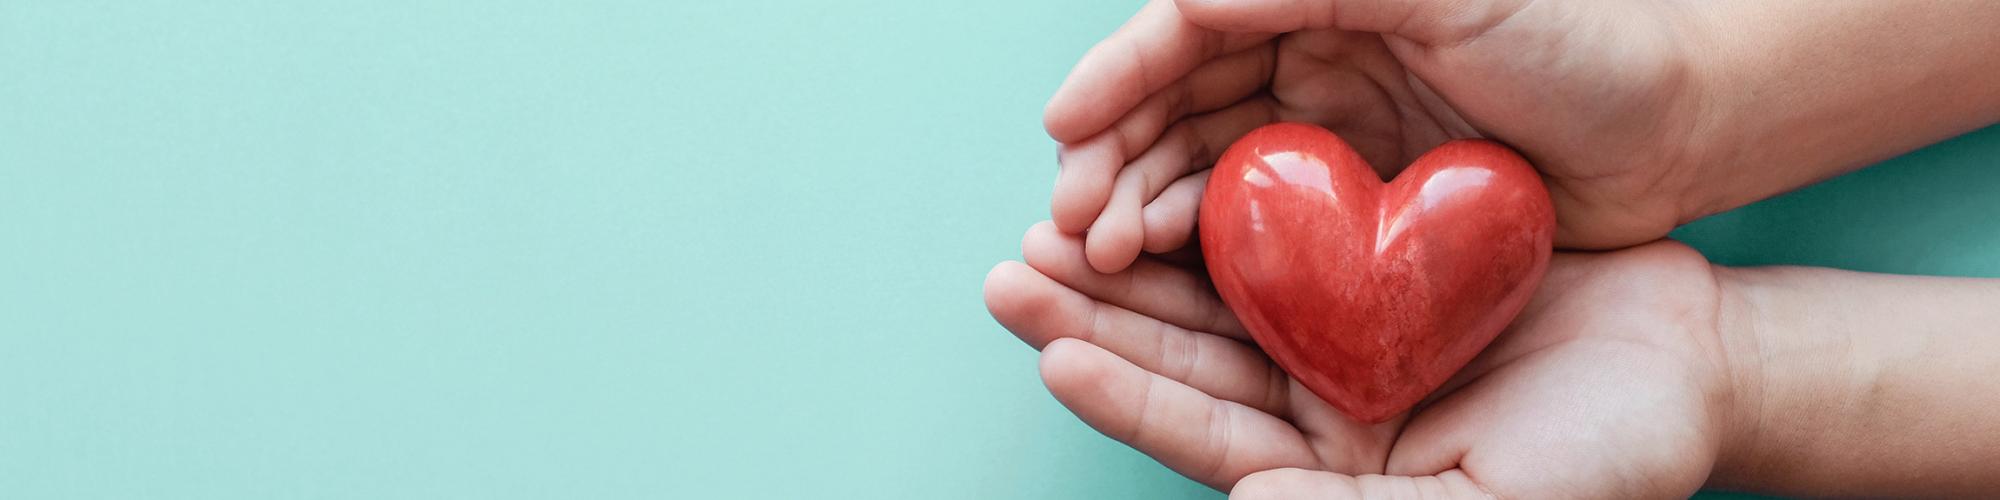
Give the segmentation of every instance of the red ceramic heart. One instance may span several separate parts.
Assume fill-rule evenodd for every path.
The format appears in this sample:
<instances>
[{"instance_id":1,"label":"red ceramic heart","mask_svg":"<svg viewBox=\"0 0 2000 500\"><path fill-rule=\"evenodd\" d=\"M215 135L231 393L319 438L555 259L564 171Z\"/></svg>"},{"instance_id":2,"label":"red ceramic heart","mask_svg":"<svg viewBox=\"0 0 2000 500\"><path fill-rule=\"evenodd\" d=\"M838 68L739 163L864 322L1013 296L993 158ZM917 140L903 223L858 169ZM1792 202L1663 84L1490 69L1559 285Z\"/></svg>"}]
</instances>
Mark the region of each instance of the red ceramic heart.
<instances>
[{"instance_id":1,"label":"red ceramic heart","mask_svg":"<svg viewBox=\"0 0 2000 500\"><path fill-rule=\"evenodd\" d=\"M1422 156L1386 185L1368 163L1336 135L1313 125L1282 123L1256 129L1232 145L1218 161L1205 191L1199 215L1200 241L1209 272L1224 302L1237 314L1258 344L1286 371L1314 393L1357 421L1376 424L1408 411L1463 367L1518 315L1542 277L1550 257L1554 218L1548 193L1533 168L1513 150L1486 140L1450 141Z\"/></svg>"}]
</instances>

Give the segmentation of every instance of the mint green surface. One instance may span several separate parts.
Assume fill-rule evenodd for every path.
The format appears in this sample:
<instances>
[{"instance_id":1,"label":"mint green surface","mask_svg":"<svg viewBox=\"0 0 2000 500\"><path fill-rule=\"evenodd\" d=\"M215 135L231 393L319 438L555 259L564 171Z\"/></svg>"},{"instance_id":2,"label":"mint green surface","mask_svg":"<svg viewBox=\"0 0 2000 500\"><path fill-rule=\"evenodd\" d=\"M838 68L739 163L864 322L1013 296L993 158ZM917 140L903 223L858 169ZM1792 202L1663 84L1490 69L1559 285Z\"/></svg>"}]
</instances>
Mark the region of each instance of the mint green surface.
<instances>
[{"instance_id":1,"label":"mint green surface","mask_svg":"<svg viewBox=\"0 0 2000 500\"><path fill-rule=\"evenodd\" d=\"M978 285L992 263L1017 256L1018 234L1045 214L1054 153L1039 127L1040 106L1078 55L1136 8L1136 2L477 1L235 2L0 1L0 498L1212 498L1217 496L1082 426L1040 389L1032 353L985 316ZM1796 262L1904 272L2000 275L1999 133L1989 131L1682 231L1709 254L1732 262Z\"/></svg>"}]
</instances>

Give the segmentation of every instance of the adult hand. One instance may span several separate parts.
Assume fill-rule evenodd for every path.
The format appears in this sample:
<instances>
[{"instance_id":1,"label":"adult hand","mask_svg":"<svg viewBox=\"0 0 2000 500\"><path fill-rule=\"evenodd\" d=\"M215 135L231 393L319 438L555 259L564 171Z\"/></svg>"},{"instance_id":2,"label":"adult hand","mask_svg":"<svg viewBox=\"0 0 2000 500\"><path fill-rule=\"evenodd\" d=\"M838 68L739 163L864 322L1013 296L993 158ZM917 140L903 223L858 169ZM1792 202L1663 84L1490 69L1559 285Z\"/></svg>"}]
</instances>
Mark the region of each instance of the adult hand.
<instances>
[{"instance_id":1,"label":"adult hand","mask_svg":"<svg viewBox=\"0 0 2000 500\"><path fill-rule=\"evenodd\" d=\"M1732 379L1716 329L1718 294L1712 269L1696 252L1668 241L1606 254L1557 254L1537 295L1512 326L1425 404L1406 415L1371 427L1348 419L1286 376L1252 343L1200 272L1147 256L1119 274L1097 274L1085 263L1084 242L1045 223L1031 229L1024 240L1024 263L1004 262L989 274L984 292L989 310L1005 327L1042 352L1041 373L1050 391L1085 422L1195 480L1244 498L1344 498L1420 492L1425 497L1594 498L1685 498L1703 484L1732 425Z\"/></svg>"}]
</instances>

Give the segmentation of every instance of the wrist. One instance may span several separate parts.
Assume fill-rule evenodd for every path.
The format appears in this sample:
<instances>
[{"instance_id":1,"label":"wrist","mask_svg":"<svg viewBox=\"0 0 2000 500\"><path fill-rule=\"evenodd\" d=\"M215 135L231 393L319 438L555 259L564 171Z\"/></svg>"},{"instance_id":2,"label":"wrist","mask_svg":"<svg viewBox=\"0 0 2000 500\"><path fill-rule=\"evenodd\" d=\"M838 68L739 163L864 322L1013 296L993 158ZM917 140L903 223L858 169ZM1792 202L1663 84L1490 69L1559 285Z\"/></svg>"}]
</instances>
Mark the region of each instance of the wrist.
<instances>
[{"instance_id":1,"label":"wrist","mask_svg":"<svg viewBox=\"0 0 2000 500\"><path fill-rule=\"evenodd\" d=\"M1987 28L2000 20L2000 8L1989 2L1961 1L1916 10L1895 2L1841 2L1822 4L1783 2L1734 2L1690 10L1683 40L1694 67L1697 139L1689 152L1695 161L1682 202L1681 223L1728 210L1844 173L2000 121L2000 95L1991 91L1994 71L2000 70L2000 53L1989 49L2000 41L2000 31ZM1909 36L1909 26L1925 26L1930 35Z\"/></svg>"},{"instance_id":2,"label":"wrist","mask_svg":"<svg viewBox=\"0 0 2000 500\"><path fill-rule=\"evenodd\" d=\"M1767 343L1763 336L1769 333L1762 313L1768 309L1769 294L1759 284L1745 278L1743 271L1714 265L1718 292L1717 333L1724 355L1724 387L1725 401L1718 410L1722 433L1717 459L1707 486L1711 488L1745 491L1762 489L1756 480L1770 461L1762 447L1768 379L1765 351Z\"/></svg>"},{"instance_id":3,"label":"wrist","mask_svg":"<svg viewBox=\"0 0 2000 500\"><path fill-rule=\"evenodd\" d=\"M1657 118L1677 125L1684 133L1663 135L1661 148L1680 152L1662 171L1668 173L1655 182L1672 201L1676 226L1740 206L1741 192L1756 188L1722 180L1757 153L1757 141L1746 137L1770 127L1757 122L1770 119L1763 114L1739 109L1744 101L1754 98L1755 89L1742 85L1747 75L1733 55L1742 50L1728 46L1739 42L1729 32L1740 28L1727 25L1729 16L1715 13L1720 7L1672 16L1685 84L1672 113Z\"/></svg>"},{"instance_id":4,"label":"wrist","mask_svg":"<svg viewBox=\"0 0 2000 500\"><path fill-rule=\"evenodd\" d=\"M1729 382L1718 419L1722 434L1708 487L1793 496L1876 496L1887 494L1960 497L1989 496L2000 487L1989 468L2000 456L2000 421L1992 418L1992 408L2000 408L2000 366L1991 361L2000 350L2000 334L1991 329L2000 319L1992 304L2000 298L2000 282L1974 279L1880 275L1798 267L1718 269L1718 331L1724 347Z\"/></svg>"},{"instance_id":5,"label":"wrist","mask_svg":"<svg viewBox=\"0 0 2000 500\"><path fill-rule=\"evenodd\" d=\"M1691 123L1679 194L1676 226L1745 205L1768 195L1765 177L1745 175L1748 165L1765 165L1758 170L1769 171L1772 149L1783 149L1784 142L1797 140L1772 136L1776 133L1796 133L1783 127L1773 110L1757 106L1761 95L1775 91L1763 64L1750 58L1764 45L1743 33L1756 27L1743 25L1741 16L1729 10L1746 10L1745 6L1732 4L1691 13L1681 29L1689 67ZM1730 270L1717 266L1718 276Z\"/></svg>"}]
</instances>

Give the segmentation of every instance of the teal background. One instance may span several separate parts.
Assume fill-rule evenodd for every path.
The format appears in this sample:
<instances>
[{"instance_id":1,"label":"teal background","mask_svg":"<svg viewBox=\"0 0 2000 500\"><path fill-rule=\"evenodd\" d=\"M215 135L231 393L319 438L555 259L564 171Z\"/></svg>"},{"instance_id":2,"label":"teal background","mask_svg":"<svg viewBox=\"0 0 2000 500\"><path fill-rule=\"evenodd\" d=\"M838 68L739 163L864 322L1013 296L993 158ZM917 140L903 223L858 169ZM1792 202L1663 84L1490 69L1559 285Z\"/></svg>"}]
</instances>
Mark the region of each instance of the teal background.
<instances>
[{"instance_id":1,"label":"teal background","mask_svg":"<svg viewBox=\"0 0 2000 500\"><path fill-rule=\"evenodd\" d=\"M1045 215L1054 154L1038 123L1042 103L1081 52L1132 13L1137 2L478 1L0 1L0 498L668 498L691 497L1202 498L1219 496L1090 431L1044 394L1034 373L1034 355L986 317L978 285L992 263L1018 256L1018 234ZM1677 233L1721 262L1810 264L1907 273L1998 275L2000 131L1987 130L1779 199L1701 222Z\"/></svg>"}]
</instances>

